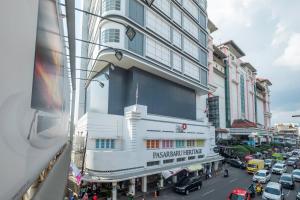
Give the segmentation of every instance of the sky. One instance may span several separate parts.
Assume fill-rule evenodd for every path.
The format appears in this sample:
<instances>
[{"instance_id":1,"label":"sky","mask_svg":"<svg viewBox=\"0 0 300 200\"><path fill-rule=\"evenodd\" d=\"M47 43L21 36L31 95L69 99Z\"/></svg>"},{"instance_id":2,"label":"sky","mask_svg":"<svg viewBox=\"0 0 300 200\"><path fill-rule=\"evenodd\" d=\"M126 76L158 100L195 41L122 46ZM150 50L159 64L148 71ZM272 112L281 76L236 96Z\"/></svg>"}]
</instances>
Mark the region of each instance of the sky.
<instances>
[{"instance_id":1,"label":"sky","mask_svg":"<svg viewBox=\"0 0 300 200\"><path fill-rule=\"evenodd\" d=\"M212 35L216 45L229 40L234 40L239 47L244 51L246 55L242 60L249 62L256 67L258 74L257 76L267 78L272 82L271 91L271 102L272 124L284 122L300 122L300 118L292 118L291 116L295 114L300 114L300 19L300 0L208 0L208 16L219 29Z\"/></svg>"}]
</instances>

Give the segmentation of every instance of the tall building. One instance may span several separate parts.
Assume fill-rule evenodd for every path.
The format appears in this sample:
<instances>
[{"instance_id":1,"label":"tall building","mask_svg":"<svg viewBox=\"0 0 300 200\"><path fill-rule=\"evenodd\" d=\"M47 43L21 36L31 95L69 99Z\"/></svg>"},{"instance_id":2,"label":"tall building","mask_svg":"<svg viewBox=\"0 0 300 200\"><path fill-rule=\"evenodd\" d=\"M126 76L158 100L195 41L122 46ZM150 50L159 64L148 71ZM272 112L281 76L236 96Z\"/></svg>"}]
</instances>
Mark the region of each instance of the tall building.
<instances>
[{"instance_id":1,"label":"tall building","mask_svg":"<svg viewBox=\"0 0 300 200\"><path fill-rule=\"evenodd\" d=\"M206 113L202 112L206 107L206 102L201 100L201 96L208 94L208 55L207 40L208 36L207 23L206 0L179 0L175 1L167 0L155 0L152 6L147 6L145 1L133 0L124 1L118 0L94 0L85 2L84 9L107 18L102 19L86 14L83 18L83 39L91 42L82 47L82 56L94 58L81 62L86 71L82 71L82 77L89 80L81 82L79 116L77 125L75 141L85 142L83 138L87 138L86 149L84 156L75 156L74 161L79 158L84 160L84 175L82 180L111 184L113 200L117 198L117 185L122 186L129 182L128 189L133 194L137 188L145 192L149 183L158 177L161 187L164 182L163 173L175 169L188 169L193 173L204 168L211 171L217 169L220 158L214 151L215 143L215 128L208 123ZM132 41L125 36L129 26L135 29L136 34ZM123 54L122 60L118 60L115 56L115 49L121 50ZM106 46L99 47L93 43L99 43ZM81 145L81 151L86 145ZM176 181L176 174L172 180Z\"/></svg>"},{"instance_id":2,"label":"tall building","mask_svg":"<svg viewBox=\"0 0 300 200\"><path fill-rule=\"evenodd\" d=\"M241 59L245 54L236 44L235 42L231 40L215 47L212 36L209 36L209 50L210 54L209 59L209 82L210 92L207 98L209 120L216 128L216 135L217 139L242 141L251 145L257 145L271 141L270 123L271 119L270 104L270 91L269 86L272 85L270 81L266 79L256 78L257 71L250 63L245 62ZM216 26L209 20L209 26L210 34L217 30Z\"/></svg>"}]
</instances>

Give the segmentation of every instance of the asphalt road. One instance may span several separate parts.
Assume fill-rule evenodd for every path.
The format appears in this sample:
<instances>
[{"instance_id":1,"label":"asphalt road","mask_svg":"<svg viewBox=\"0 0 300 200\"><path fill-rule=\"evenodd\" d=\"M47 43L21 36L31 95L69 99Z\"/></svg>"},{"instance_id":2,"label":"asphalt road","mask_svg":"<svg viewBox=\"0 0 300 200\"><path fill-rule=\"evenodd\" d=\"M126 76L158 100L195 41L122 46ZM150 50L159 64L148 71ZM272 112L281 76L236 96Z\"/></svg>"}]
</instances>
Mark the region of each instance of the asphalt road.
<instances>
[{"instance_id":1,"label":"asphalt road","mask_svg":"<svg viewBox=\"0 0 300 200\"><path fill-rule=\"evenodd\" d=\"M167 190L162 192L158 199L161 200L197 200L201 199L210 200L226 200L231 190L237 187L243 188L247 189L252 182L252 175L248 175L246 171L244 170L228 167L230 176L228 178L224 178L221 174L208 180L203 182L203 186L200 191L191 192L188 196L175 193L171 190ZM294 190L290 190L284 189L285 196L285 200L295 200L297 192L300 190L300 181L298 184L296 181L296 186ZM276 175L272 174L271 181L278 182L280 175ZM256 196L255 200L259 200L262 199L261 196ZM289 168L287 172L291 172L293 168Z\"/></svg>"}]
</instances>

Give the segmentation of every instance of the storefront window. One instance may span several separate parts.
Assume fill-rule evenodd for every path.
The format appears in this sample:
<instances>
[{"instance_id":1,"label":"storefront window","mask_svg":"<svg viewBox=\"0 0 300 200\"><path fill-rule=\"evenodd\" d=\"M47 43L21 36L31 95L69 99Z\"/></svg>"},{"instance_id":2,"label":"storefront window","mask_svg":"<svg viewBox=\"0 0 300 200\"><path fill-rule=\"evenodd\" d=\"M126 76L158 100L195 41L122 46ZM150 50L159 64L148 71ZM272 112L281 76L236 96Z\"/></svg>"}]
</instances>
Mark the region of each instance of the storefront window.
<instances>
[{"instance_id":1,"label":"storefront window","mask_svg":"<svg viewBox=\"0 0 300 200\"><path fill-rule=\"evenodd\" d=\"M159 147L159 140L148 140L147 139L146 144L147 149L158 149Z\"/></svg>"}]
</instances>

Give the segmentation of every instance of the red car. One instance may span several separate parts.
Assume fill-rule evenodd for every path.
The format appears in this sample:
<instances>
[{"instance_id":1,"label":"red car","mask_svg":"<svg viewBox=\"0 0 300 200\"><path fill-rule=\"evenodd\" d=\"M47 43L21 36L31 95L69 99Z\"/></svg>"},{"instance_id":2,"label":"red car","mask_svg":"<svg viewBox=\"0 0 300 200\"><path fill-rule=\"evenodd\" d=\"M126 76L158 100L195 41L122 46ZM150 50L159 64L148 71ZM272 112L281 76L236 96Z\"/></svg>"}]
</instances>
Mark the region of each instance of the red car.
<instances>
[{"instance_id":1,"label":"red car","mask_svg":"<svg viewBox=\"0 0 300 200\"><path fill-rule=\"evenodd\" d=\"M234 188L228 197L228 200L249 200L251 199L250 194L247 190L240 188L235 188L235 190Z\"/></svg>"}]
</instances>

